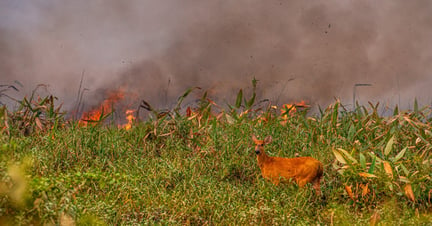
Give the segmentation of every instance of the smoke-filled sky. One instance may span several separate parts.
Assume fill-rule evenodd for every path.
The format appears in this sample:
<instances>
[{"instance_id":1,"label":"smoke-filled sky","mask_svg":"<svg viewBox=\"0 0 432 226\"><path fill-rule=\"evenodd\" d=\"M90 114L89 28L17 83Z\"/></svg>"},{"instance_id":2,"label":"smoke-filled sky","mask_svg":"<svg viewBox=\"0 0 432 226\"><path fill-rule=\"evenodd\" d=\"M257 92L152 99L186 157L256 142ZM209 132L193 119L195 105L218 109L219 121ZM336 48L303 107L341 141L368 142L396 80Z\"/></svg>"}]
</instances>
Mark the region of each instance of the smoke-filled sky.
<instances>
[{"instance_id":1,"label":"smoke-filled sky","mask_svg":"<svg viewBox=\"0 0 432 226\"><path fill-rule=\"evenodd\" d=\"M69 108L75 104L82 74L84 74L83 87L88 89L83 98L90 105L100 101L106 91L123 88L140 100L144 99L157 106L171 105L187 88L197 86L209 91L212 98L222 102L232 100L240 88L250 91L251 81L254 77L258 80L258 93L260 99L269 98L275 105L298 100L306 100L315 104L326 105L338 97L348 105L352 102L354 83L371 83L372 87L357 87L357 98L364 103L371 101L389 105L400 104L407 107L416 98L425 104L431 104L432 98L432 1L406 0L365 1L345 0L312 1L296 0L237 0L233 1L163 0L130 0L126 1L110 0L0 0L0 84L12 84L15 79L24 84L21 93L29 92L38 84L48 84L50 92L56 96Z\"/></svg>"}]
</instances>

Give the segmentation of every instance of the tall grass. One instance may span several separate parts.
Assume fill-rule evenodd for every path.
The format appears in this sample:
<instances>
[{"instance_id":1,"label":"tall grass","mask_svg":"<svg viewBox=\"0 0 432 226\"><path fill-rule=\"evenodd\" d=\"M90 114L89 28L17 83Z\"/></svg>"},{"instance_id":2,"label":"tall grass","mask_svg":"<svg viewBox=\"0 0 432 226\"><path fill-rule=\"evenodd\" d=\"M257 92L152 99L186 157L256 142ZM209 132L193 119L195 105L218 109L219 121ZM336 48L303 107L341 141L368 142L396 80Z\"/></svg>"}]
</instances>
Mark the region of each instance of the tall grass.
<instances>
[{"instance_id":1,"label":"tall grass","mask_svg":"<svg viewBox=\"0 0 432 226\"><path fill-rule=\"evenodd\" d=\"M354 111L348 111L337 101L315 115L304 110L282 115L276 107L255 104L255 92L250 99L239 92L236 103L226 110L220 109L205 94L196 106L188 106L183 113L179 104L173 111L161 113L151 108L154 117L137 123L129 130L99 124L83 127L76 122L67 122L58 108L54 107L54 98L35 98L22 102L23 108L13 113L2 107L0 114L1 135L0 140L0 224L59 224L76 223L80 225L129 224L287 224L385 224L427 224L432 221L431 107L402 112L397 109L391 117L378 114L378 105L360 106ZM256 162L251 139L252 133L262 137L272 134L274 142L268 147L268 155L289 157L300 156L313 156L325 164L324 182L322 188L326 200L317 199L311 187L300 189L294 184L273 185L262 178ZM31 126L27 131L15 124ZM178 101L183 101L189 90Z\"/></svg>"}]
</instances>

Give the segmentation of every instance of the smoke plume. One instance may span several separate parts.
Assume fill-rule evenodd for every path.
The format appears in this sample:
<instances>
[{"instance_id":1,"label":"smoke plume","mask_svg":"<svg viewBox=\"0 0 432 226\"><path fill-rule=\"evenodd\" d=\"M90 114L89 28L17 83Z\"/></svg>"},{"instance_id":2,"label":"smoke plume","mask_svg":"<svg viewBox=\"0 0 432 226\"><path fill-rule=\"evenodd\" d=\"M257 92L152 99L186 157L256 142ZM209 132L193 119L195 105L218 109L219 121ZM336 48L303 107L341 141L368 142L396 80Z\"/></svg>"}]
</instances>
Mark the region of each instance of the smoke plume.
<instances>
[{"instance_id":1,"label":"smoke plume","mask_svg":"<svg viewBox=\"0 0 432 226\"><path fill-rule=\"evenodd\" d=\"M46 0L2 0L0 4L0 84L7 84L17 80L22 83L27 93L38 84L49 84L51 92L70 108L74 107L82 74L84 88L88 89L83 99L88 107L101 101L107 91L121 88L132 94L135 99L145 99L159 107L169 107L187 88L197 86L209 91L212 98L223 102L232 100L240 88L250 88L253 77L259 80L257 92L260 98L268 98L276 105L299 100L306 100L314 104L326 105L337 98L348 104L352 103L354 85L358 83L368 83L373 86L356 88L356 99L364 103L370 100L392 106L398 104L407 107L416 98L425 104L430 104L432 100L429 90L432 84L432 1L349 1L345 0L311 1L296 0L176 1L105 0L95 1L78 0L70 1Z\"/></svg>"}]
</instances>

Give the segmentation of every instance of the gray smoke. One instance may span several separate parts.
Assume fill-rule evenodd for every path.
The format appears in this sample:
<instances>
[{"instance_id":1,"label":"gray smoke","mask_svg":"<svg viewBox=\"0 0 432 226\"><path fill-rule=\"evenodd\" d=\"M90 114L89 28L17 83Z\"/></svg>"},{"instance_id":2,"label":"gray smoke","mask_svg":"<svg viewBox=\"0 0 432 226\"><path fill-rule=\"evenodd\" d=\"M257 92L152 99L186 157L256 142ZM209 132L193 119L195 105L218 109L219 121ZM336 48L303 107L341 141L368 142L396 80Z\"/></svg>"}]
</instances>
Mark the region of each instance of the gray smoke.
<instances>
[{"instance_id":1,"label":"gray smoke","mask_svg":"<svg viewBox=\"0 0 432 226\"><path fill-rule=\"evenodd\" d=\"M78 0L70 1L46 0L1 0L0 5L0 84L10 83L17 80L23 83L27 93L39 83L50 84L50 91L70 108L74 106L82 73L84 77L83 86L90 90L83 95L87 106L98 103L107 91L123 88L136 100L145 99L159 107L170 106L187 88L197 86L209 91L211 97L217 101L232 101L240 88L250 90L252 78L258 79L259 98L269 98L275 105L304 99L323 106L338 98L347 104L352 102L353 88L356 83L371 83L372 87L357 87L357 99L363 103L370 101L392 106L398 103L407 108L416 98L424 104L431 104L432 98L429 89L432 83L432 2L395 0L381 1L349 1L345 0L315 1L292 0L180 1L142 1L138 0L120 1L115 0L95 1Z\"/></svg>"}]
</instances>

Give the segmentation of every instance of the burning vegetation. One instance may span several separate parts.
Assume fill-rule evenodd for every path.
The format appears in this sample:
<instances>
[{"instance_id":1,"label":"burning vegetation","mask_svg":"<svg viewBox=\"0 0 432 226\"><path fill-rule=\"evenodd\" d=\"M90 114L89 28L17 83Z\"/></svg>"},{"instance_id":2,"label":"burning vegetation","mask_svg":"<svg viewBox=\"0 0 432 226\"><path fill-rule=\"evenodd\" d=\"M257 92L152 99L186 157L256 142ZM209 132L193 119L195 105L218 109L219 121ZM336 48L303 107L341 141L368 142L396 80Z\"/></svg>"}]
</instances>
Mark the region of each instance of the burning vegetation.
<instances>
[{"instance_id":1,"label":"burning vegetation","mask_svg":"<svg viewBox=\"0 0 432 226\"><path fill-rule=\"evenodd\" d=\"M94 125L103 123L109 116L116 112L115 107L119 103L126 98L129 98L122 88L117 90L108 92L107 98L102 101L99 105L90 110L83 113L81 118L78 124L81 126ZM123 124L119 123L118 126L119 128L123 128L127 130L131 128L133 121L137 118L133 115L137 110L127 109L121 110L125 116L127 123Z\"/></svg>"},{"instance_id":2,"label":"burning vegetation","mask_svg":"<svg viewBox=\"0 0 432 226\"><path fill-rule=\"evenodd\" d=\"M224 108L215 103L205 92L197 101L182 103L194 89L189 89L179 97L175 108L161 111L142 100L140 107L148 110L151 117L139 120L135 118L138 112L121 106L121 102L130 98L126 92L111 92L98 106L85 114L86 118L70 121L54 104L55 98L40 98L36 96L23 99L20 111L9 111L4 107L0 108L0 139L3 143L0 148L5 157L0 159L0 200L0 207L6 214L0 213L0 223L14 225L19 223L34 224L74 222L78 224L83 222L117 224L136 222L154 224L166 222L177 224L195 222L199 224L257 224L264 222L271 224L302 223L342 224L374 221L388 223L413 222L417 225L431 220L432 190L430 173L431 163L432 114L430 106L422 108L415 104L414 110L401 112L396 108L391 116L379 115L378 105L363 106L348 112L339 101L322 110L319 115L309 114L310 104L302 101L286 104L280 109L269 102L256 101L255 93L245 98L242 93L234 104ZM268 144L269 155L292 157L299 155L313 157L323 163L324 169L321 192L331 203L312 197L309 189L300 190L293 186L275 186L261 181L258 168L251 155L250 135L258 132L272 135L277 142ZM125 123L101 124L117 111L125 112ZM7 161L27 162L19 156L32 156L29 167L17 167ZM24 185L18 194L14 189L19 183ZM204 210L197 208L189 203L198 203ZM264 177L275 177L267 174L264 166ZM395 222L394 212L401 216ZM345 218L352 215L356 221ZM292 212L293 208L305 210ZM237 210L245 210L240 215ZM229 210L227 204L233 205ZM318 191L318 181L315 186Z\"/></svg>"},{"instance_id":3,"label":"burning vegetation","mask_svg":"<svg viewBox=\"0 0 432 226\"><path fill-rule=\"evenodd\" d=\"M125 95L123 91L119 90L115 91L113 91L108 94L108 98L102 101L102 103L98 106L89 111L83 113L83 114L79 122L80 125L85 126L89 124L99 123L101 122L107 117L114 112L114 104L115 104L124 98Z\"/></svg>"}]
</instances>

